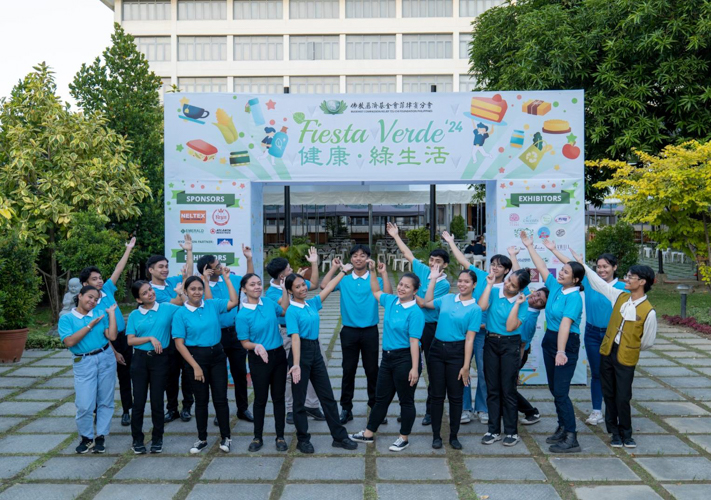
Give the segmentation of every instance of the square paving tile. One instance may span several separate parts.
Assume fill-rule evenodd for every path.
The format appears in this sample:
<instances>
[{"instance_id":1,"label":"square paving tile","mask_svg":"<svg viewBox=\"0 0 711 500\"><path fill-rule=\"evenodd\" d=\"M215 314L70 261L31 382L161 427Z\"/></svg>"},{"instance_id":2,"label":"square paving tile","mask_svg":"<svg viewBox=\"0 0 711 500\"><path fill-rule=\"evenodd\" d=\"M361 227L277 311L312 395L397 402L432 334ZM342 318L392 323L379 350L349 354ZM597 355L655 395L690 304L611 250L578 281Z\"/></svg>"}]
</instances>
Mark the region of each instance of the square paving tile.
<instances>
[{"instance_id":1,"label":"square paving tile","mask_svg":"<svg viewBox=\"0 0 711 500\"><path fill-rule=\"evenodd\" d=\"M666 359L657 357L658 358L644 358L639 360L638 366L642 367L642 368L646 367L650 367L655 366L653 367L668 366L679 366L671 360Z\"/></svg>"},{"instance_id":2,"label":"square paving tile","mask_svg":"<svg viewBox=\"0 0 711 500\"><path fill-rule=\"evenodd\" d=\"M31 378L27 378L2 376L0 379L0 387L4 388L19 387L26 387L34 384L36 380Z\"/></svg>"},{"instance_id":3,"label":"square paving tile","mask_svg":"<svg viewBox=\"0 0 711 500\"><path fill-rule=\"evenodd\" d=\"M363 458L340 457L330 457L326 458L318 457L311 457L305 458L299 457L294 459L292 466L289 473L289 479L296 480L363 480L365 475L365 462Z\"/></svg>"},{"instance_id":4,"label":"square paving tile","mask_svg":"<svg viewBox=\"0 0 711 500\"><path fill-rule=\"evenodd\" d=\"M632 419L632 428L634 433L651 434L667 434L667 431L650 419L645 417L636 417ZM601 424L601 428L605 429L604 424L605 423Z\"/></svg>"},{"instance_id":5,"label":"square paving tile","mask_svg":"<svg viewBox=\"0 0 711 500\"><path fill-rule=\"evenodd\" d=\"M584 435L578 434L578 441L580 445L582 454L605 455L611 455L613 454L611 450L601 439L594 435ZM551 445L545 442L547 436L543 435L535 435L533 437L540 447L544 454L549 455L553 454L548 450Z\"/></svg>"},{"instance_id":6,"label":"square paving tile","mask_svg":"<svg viewBox=\"0 0 711 500\"><path fill-rule=\"evenodd\" d=\"M15 415L32 416L50 407L55 403L51 402L2 402L0 405L0 415Z\"/></svg>"},{"instance_id":7,"label":"square paving tile","mask_svg":"<svg viewBox=\"0 0 711 500\"><path fill-rule=\"evenodd\" d=\"M628 466L623 461L618 458L566 458L552 457L548 459L564 480L569 481L641 481Z\"/></svg>"},{"instance_id":8,"label":"square paving tile","mask_svg":"<svg viewBox=\"0 0 711 500\"><path fill-rule=\"evenodd\" d=\"M700 372L708 376L711 376L711 368L696 368L696 371Z\"/></svg>"},{"instance_id":9,"label":"square paving tile","mask_svg":"<svg viewBox=\"0 0 711 500\"><path fill-rule=\"evenodd\" d=\"M0 389L0 399L4 398L9 395L15 392L16 392L17 389L9 388L5 388L7 389Z\"/></svg>"},{"instance_id":10,"label":"square paving tile","mask_svg":"<svg viewBox=\"0 0 711 500\"><path fill-rule=\"evenodd\" d=\"M44 434L61 433L72 433L77 431L76 422L74 418L70 417L58 417L54 418L48 417L37 419L20 428L14 432L21 433L40 433Z\"/></svg>"},{"instance_id":11,"label":"square paving tile","mask_svg":"<svg viewBox=\"0 0 711 500\"><path fill-rule=\"evenodd\" d=\"M511 447L507 447L503 446L501 441L495 443L490 445L485 445L481 443L482 434L476 435L460 435L459 439L463 447L462 453L465 455L486 455L490 456L513 455L532 455L523 440Z\"/></svg>"},{"instance_id":12,"label":"square paving tile","mask_svg":"<svg viewBox=\"0 0 711 500\"><path fill-rule=\"evenodd\" d=\"M314 434L311 438L311 442L315 449L315 454L318 455L324 454L333 455L360 456L365 455L368 445L359 443L358 448L354 450L348 450L332 446L333 439L330 434L320 434L318 435ZM270 441L269 445L274 447L273 441Z\"/></svg>"},{"instance_id":13,"label":"square paving tile","mask_svg":"<svg viewBox=\"0 0 711 500\"><path fill-rule=\"evenodd\" d=\"M711 388L701 388L697 389L693 388L678 388L677 390L693 399L698 401L707 403L711 401Z\"/></svg>"},{"instance_id":14,"label":"square paving tile","mask_svg":"<svg viewBox=\"0 0 711 500\"><path fill-rule=\"evenodd\" d=\"M176 457L162 457L140 456L133 459L113 477L117 479L154 479L158 478L168 480L182 480L187 479L200 462L202 458Z\"/></svg>"},{"instance_id":15,"label":"square paving tile","mask_svg":"<svg viewBox=\"0 0 711 500\"><path fill-rule=\"evenodd\" d=\"M465 464L471 475L474 480L539 480L543 481L547 478L533 458L514 458L508 457L506 458L471 458L465 460Z\"/></svg>"},{"instance_id":16,"label":"square paving tile","mask_svg":"<svg viewBox=\"0 0 711 500\"><path fill-rule=\"evenodd\" d=\"M398 456L411 455L445 455L446 449L450 447L446 436L443 442L443 447L437 450L432 448L432 436L427 436L411 435L409 440L410 444L405 450L396 453ZM376 437L376 442L375 444L377 452L383 455L394 455L394 452L389 451L389 446L397 439L399 435L395 434L390 435L379 432ZM371 445L361 444L358 446L364 448Z\"/></svg>"},{"instance_id":17,"label":"square paving tile","mask_svg":"<svg viewBox=\"0 0 711 500\"><path fill-rule=\"evenodd\" d=\"M16 475L40 457L38 456L13 456L9 457L0 457L0 479L8 479Z\"/></svg>"},{"instance_id":18,"label":"square paving tile","mask_svg":"<svg viewBox=\"0 0 711 500\"><path fill-rule=\"evenodd\" d=\"M48 380L37 387L41 388L74 388L74 379L72 378L57 377Z\"/></svg>"},{"instance_id":19,"label":"square paving tile","mask_svg":"<svg viewBox=\"0 0 711 500\"><path fill-rule=\"evenodd\" d=\"M32 362L31 367L58 367L65 368L69 365L69 361L65 358L53 356L45 359L40 359L36 361Z\"/></svg>"},{"instance_id":20,"label":"square paving tile","mask_svg":"<svg viewBox=\"0 0 711 500\"><path fill-rule=\"evenodd\" d=\"M676 361L685 365L704 367L711 367L711 358L683 358L681 359L677 359Z\"/></svg>"},{"instance_id":21,"label":"square paving tile","mask_svg":"<svg viewBox=\"0 0 711 500\"><path fill-rule=\"evenodd\" d=\"M247 452L248 448L254 436L238 436L232 435L232 442L231 453L236 454L247 454L250 456L275 455L280 456L284 456L285 452L278 452L275 447L275 435L263 435L264 445L258 452ZM291 434L287 431L285 438L288 446L291 446L292 439L295 437L293 433ZM331 452L320 449L315 452L318 453L329 453ZM331 446L329 441L328 448L330 450ZM312 434L312 445L314 436Z\"/></svg>"},{"instance_id":22,"label":"square paving tile","mask_svg":"<svg viewBox=\"0 0 711 500\"><path fill-rule=\"evenodd\" d=\"M679 432L686 434L698 434L711 433L711 417L689 417L685 418L665 418L664 421Z\"/></svg>"},{"instance_id":23,"label":"square paving tile","mask_svg":"<svg viewBox=\"0 0 711 500\"><path fill-rule=\"evenodd\" d=\"M129 498L139 500L143 499L158 500L171 500L180 489L182 485L178 484L163 483L165 484L108 484L93 498L96 500L122 500Z\"/></svg>"},{"instance_id":24,"label":"square paving tile","mask_svg":"<svg viewBox=\"0 0 711 500\"><path fill-rule=\"evenodd\" d=\"M662 498L650 487L642 485L616 485L614 486L607 486L585 487L575 488L575 494L579 500L598 500L602 499L609 500L653 500Z\"/></svg>"},{"instance_id":25,"label":"square paving tile","mask_svg":"<svg viewBox=\"0 0 711 500\"><path fill-rule=\"evenodd\" d=\"M13 376L22 377L45 377L53 375L67 367L34 367L28 366L20 368L14 372L13 371Z\"/></svg>"},{"instance_id":26,"label":"square paving tile","mask_svg":"<svg viewBox=\"0 0 711 500\"><path fill-rule=\"evenodd\" d=\"M662 385L653 380L649 378L639 376L635 376L632 386L634 391L639 388L661 388Z\"/></svg>"},{"instance_id":27,"label":"square paving tile","mask_svg":"<svg viewBox=\"0 0 711 500\"><path fill-rule=\"evenodd\" d=\"M428 500L456 500L459 498L455 486L450 484L393 484L381 483L376 485L379 500L398 500L407 499Z\"/></svg>"},{"instance_id":28,"label":"square paving tile","mask_svg":"<svg viewBox=\"0 0 711 500\"><path fill-rule=\"evenodd\" d=\"M637 443L637 447L633 449L623 448L626 452L632 455L653 455L657 456L666 455L696 455L699 453L687 445L675 436L667 435L659 435L657 436L638 436L635 440Z\"/></svg>"},{"instance_id":29,"label":"square paving tile","mask_svg":"<svg viewBox=\"0 0 711 500\"><path fill-rule=\"evenodd\" d=\"M49 452L71 436L68 434L39 434L37 435L10 435L0 440L0 453L11 454L40 454Z\"/></svg>"},{"instance_id":30,"label":"square paving tile","mask_svg":"<svg viewBox=\"0 0 711 500\"><path fill-rule=\"evenodd\" d=\"M692 436L687 436L691 441L705 450L706 452L711 453L711 435L690 435Z\"/></svg>"},{"instance_id":31,"label":"square paving tile","mask_svg":"<svg viewBox=\"0 0 711 500\"><path fill-rule=\"evenodd\" d=\"M213 500L219 498L225 499L234 497L236 490L247 499L252 500L268 500L271 492L272 486L268 484L255 484L234 483L230 484L196 484L186 499L189 500Z\"/></svg>"},{"instance_id":32,"label":"square paving tile","mask_svg":"<svg viewBox=\"0 0 711 500\"><path fill-rule=\"evenodd\" d=\"M711 378L700 376L693 376L691 377L661 377L660 379L674 388L711 388Z\"/></svg>"},{"instance_id":33,"label":"square paving tile","mask_svg":"<svg viewBox=\"0 0 711 500\"><path fill-rule=\"evenodd\" d=\"M359 484L287 484L284 489L282 494L279 500L322 500L327 499L350 500L362 500L363 496L363 486Z\"/></svg>"},{"instance_id":34,"label":"square paving tile","mask_svg":"<svg viewBox=\"0 0 711 500\"><path fill-rule=\"evenodd\" d=\"M34 500L38 499L47 500L72 500L78 497L88 486L77 484L17 484L0 493L0 500Z\"/></svg>"},{"instance_id":35,"label":"square paving tile","mask_svg":"<svg viewBox=\"0 0 711 500\"><path fill-rule=\"evenodd\" d=\"M711 416L706 410L692 403L686 402L641 402L639 404L645 407L655 414L661 416Z\"/></svg>"},{"instance_id":36,"label":"square paving tile","mask_svg":"<svg viewBox=\"0 0 711 500\"><path fill-rule=\"evenodd\" d=\"M530 500L552 500L556 499L560 500L560 497L553 487L549 485L531 484L474 484L474 489L479 498L486 496L491 500L519 500L523 499Z\"/></svg>"},{"instance_id":37,"label":"square paving tile","mask_svg":"<svg viewBox=\"0 0 711 500\"><path fill-rule=\"evenodd\" d=\"M542 434L551 435L556 431L558 424L556 417L543 417L539 422L533 425L524 426L519 422L519 432L523 429L532 434ZM576 422L577 432L580 434L592 434L592 430L583 422L579 419L576 418Z\"/></svg>"},{"instance_id":38,"label":"square paving tile","mask_svg":"<svg viewBox=\"0 0 711 500\"><path fill-rule=\"evenodd\" d=\"M117 458L113 457L100 457L92 454L91 456L71 457L58 457L52 458L43 464L40 468L36 469L26 477L29 479L43 479L47 480L58 479L68 480L77 479L86 480L95 479L99 477L103 474L116 462Z\"/></svg>"},{"instance_id":39,"label":"square paving tile","mask_svg":"<svg viewBox=\"0 0 711 500\"><path fill-rule=\"evenodd\" d=\"M711 480L711 461L702 457L651 457L647 458L636 458L635 460L651 474L656 479L662 481L689 480Z\"/></svg>"},{"instance_id":40,"label":"square paving tile","mask_svg":"<svg viewBox=\"0 0 711 500\"><path fill-rule=\"evenodd\" d=\"M421 458L409 457L405 460L395 457L378 457L376 460L377 474L379 479L388 480L408 480L413 481L436 480L444 480L451 479L449 469L445 458Z\"/></svg>"},{"instance_id":41,"label":"square paving tile","mask_svg":"<svg viewBox=\"0 0 711 500\"><path fill-rule=\"evenodd\" d=\"M684 397L675 391L668 389L660 389L652 388L646 389L633 389L633 398L638 401L685 401Z\"/></svg>"},{"instance_id":42,"label":"square paving tile","mask_svg":"<svg viewBox=\"0 0 711 500\"><path fill-rule=\"evenodd\" d=\"M4 432L20 423L24 421L25 419L18 417L0 417L0 432Z\"/></svg>"},{"instance_id":43,"label":"square paving tile","mask_svg":"<svg viewBox=\"0 0 711 500\"><path fill-rule=\"evenodd\" d=\"M54 389L31 389L17 395L14 399L19 400L53 401L57 401L68 397L74 394L74 390L69 388L65 389L56 388Z\"/></svg>"},{"instance_id":44,"label":"square paving tile","mask_svg":"<svg viewBox=\"0 0 711 500\"><path fill-rule=\"evenodd\" d=\"M663 487L675 496L678 500L707 500L711 494L711 485L705 484L706 485L686 484L663 484Z\"/></svg>"},{"instance_id":45,"label":"square paving tile","mask_svg":"<svg viewBox=\"0 0 711 500\"><path fill-rule=\"evenodd\" d=\"M225 458L214 458L203 474L201 479L206 480L272 480L277 477L281 468L284 458L278 457L229 457Z\"/></svg>"}]
</instances>

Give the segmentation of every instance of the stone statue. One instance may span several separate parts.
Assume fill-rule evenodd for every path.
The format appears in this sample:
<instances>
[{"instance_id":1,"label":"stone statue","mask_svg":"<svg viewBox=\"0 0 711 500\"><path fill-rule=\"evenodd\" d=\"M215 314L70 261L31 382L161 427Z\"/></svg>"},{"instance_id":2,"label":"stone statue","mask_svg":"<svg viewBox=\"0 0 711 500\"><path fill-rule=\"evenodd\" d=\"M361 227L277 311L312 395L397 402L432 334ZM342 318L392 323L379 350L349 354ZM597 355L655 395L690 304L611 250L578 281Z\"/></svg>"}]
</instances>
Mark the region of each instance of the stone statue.
<instances>
[{"instance_id":1,"label":"stone statue","mask_svg":"<svg viewBox=\"0 0 711 500\"><path fill-rule=\"evenodd\" d=\"M60 317L70 312L75 306L74 298L77 296L82 287L79 278L71 278L68 283L68 292L64 295L63 302L63 308L59 315Z\"/></svg>"}]
</instances>

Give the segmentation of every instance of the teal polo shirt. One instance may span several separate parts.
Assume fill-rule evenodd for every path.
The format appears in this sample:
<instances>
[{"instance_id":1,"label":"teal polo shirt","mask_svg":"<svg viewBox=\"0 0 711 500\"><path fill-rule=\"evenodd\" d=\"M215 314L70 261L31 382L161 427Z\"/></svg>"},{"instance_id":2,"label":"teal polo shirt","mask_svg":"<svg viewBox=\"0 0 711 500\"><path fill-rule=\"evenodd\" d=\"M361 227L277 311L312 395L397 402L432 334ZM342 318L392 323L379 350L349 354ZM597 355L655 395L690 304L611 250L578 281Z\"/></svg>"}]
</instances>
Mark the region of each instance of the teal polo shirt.
<instances>
[{"instance_id":1,"label":"teal polo shirt","mask_svg":"<svg viewBox=\"0 0 711 500\"><path fill-rule=\"evenodd\" d=\"M607 328L612 314L613 305L607 297L593 289L586 276L582 282L585 289L585 299L586 321L596 327L601 328ZM628 293L625 289L625 283L616 279L610 284L616 289L622 290Z\"/></svg>"},{"instance_id":2,"label":"teal polo shirt","mask_svg":"<svg viewBox=\"0 0 711 500\"><path fill-rule=\"evenodd\" d=\"M157 285L150 282L151 287L154 289L156 296L156 302L162 303L169 302L177 296L174 289L178 284L182 283L182 275L177 275L179 276L170 277L165 280L166 285Z\"/></svg>"},{"instance_id":3,"label":"teal polo shirt","mask_svg":"<svg viewBox=\"0 0 711 500\"><path fill-rule=\"evenodd\" d=\"M319 334L320 320L318 311L322 309L322 303L319 295L308 300L303 304L291 301L286 313L286 329L288 335L298 334L302 338L308 340L318 340Z\"/></svg>"},{"instance_id":4,"label":"teal polo shirt","mask_svg":"<svg viewBox=\"0 0 711 500\"><path fill-rule=\"evenodd\" d=\"M431 271L429 267L418 260L414 258L412 265L413 272L417 275L421 282L417 294L420 297L424 299L429 285L429 276ZM446 278L445 274L442 275L435 286L434 295L434 299L447 295L450 289L450 285ZM434 309L430 309L422 308L426 323L434 323L438 321L438 311Z\"/></svg>"},{"instance_id":5,"label":"teal polo shirt","mask_svg":"<svg viewBox=\"0 0 711 500\"><path fill-rule=\"evenodd\" d=\"M211 347L221 342L221 331L219 321L219 315L223 313L227 312L227 305L229 301L224 299L212 299L210 300L203 300L200 306L196 308L186 303L179 310L173 317L172 328L172 338L183 338L186 346Z\"/></svg>"},{"instance_id":6,"label":"teal polo shirt","mask_svg":"<svg viewBox=\"0 0 711 500\"><path fill-rule=\"evenodd\" d=\"M117 288L110 278L104 283L101 291L100 289L101 297L94 310L97 315L105 314L105 310L113 304L117 304L115 312L116 314L117 332L123 332L126 328L126 324L123 315L115 299L115 295Z\"/></svg>"},{"instance_id":7,"label":"teal polo shirt","mask_svg":"<svg viewBox=\"0 0 711 500\"><path fill-rule=\"evenodd\" d=\"M528 307L527 314L525 319L521 328L521 342L525 345L524 350L527 350L530 346L530 344L535 335L538 319L542 310Z\"/></svg>"},{"instance_id":8,"label":"teal polo shirt","mask_svg":"<svg viewBox=\"0 0 711 500\"><path fill-rule=\"evenodd\" d=\"M371 327L379 323L378 304L372 293L370 285L370 270L361 277L359 277L352 273L348 276L343 277L335 289L335 291L341 291L340 304L343 326L358 328L364 328ZM383 283L382 278L378 277L379 289L383 290Z\"/></svg>"},{"instance_id":9,"label":"teal polo shirt","mask_svg":"<svg viewBox=\"0 0 711 500\"><path fill-rule=\"evenodd\" d=\"M406 348L410 348L410 338L421 339L425 323L425 317L420 307L416 306L416 301L414 300L406 304L401 304L397 296L389 294L382 293L380 297L380 304L385 308L384 317L383 336L382 345L383 351L387 351Z\"/></svg>"},{"instance_id":10,"label":"teal polo shirt","mask_svg":"<svg viewBox=\"0 0 711 500\"><path fill-rule=\"evenodd\" d=\"M269 288L266 290L265 295L267 297L278 303L282 297L282 287L271 279ZM286 326L286 320L285 316L280 316L282 317L278 318L279 325ZM311 285L310 281L306 280L306 285L308 290L311 290Z\"/></svg>"},{"instance_id":11,"label":"teal polo shirt","mask_svg":"<svg viewBox=\"0 0 711 500\"><path fill-rule=\"evenodd\" d=\"M256 344L260 344L267 350L275 349L283 345L283 341L279 329L278 318L282 316L283 310L281 306L276 302L267 297L262 297L258 304L242 303L238 312L235 325L237 332L237 337L239 341L247 340Z\"/></svg>"},{"instance_id":12,"label":"teal polo shirt","mask_svg":"<svg viewBox=\"0 0 711 500\"><path fill-rule=\"evenodd\" d=\"M518 294L511 298L507 298L504 294L503 286L497 289L493 289L490 294L487 320L486 325L489 332L507 336L517 335L521 335L521 326L512 332L508 332L506 328L506 323L510 313L514 306ZM517 318L523 323L527 314L527 304L522 304L519 308Z\"/></svg>"},{"instance_id":13,"label":"teal polo shirt","mask_svg":"<svg viewBox=\"0 0 711 500\"><path fill-rule=\"evenodd\" d=\"M173 317L182 307L168 303L161 303L155 302L151 309L145 309L140 306L129 315L126 335L133 335L137 337L154 337L159 340L163 349L168 348L171 340L171 332ZM132 346L136 349L146 351L150 351L154 350L153 345L149 342L143 344Z\"/></svg>"},{"instance_id":14,"label":"teal polo shirt","mask_svg":"<svg viewBox=\"0 0 711 500\"><path fill-rule=\"evenodd\" d=\"M74 307L71 312L60 317L58 324L58 330L60 338L62 341L86 326L99 316L104 315L104 318L93 327L81 341L68 349L75 354L85 354L105 346L109 342L105 335L105 330L109 328L108 315L105 311L101 311L101 315L97 313L96 308L85 315L80 314Z\"/></svg>"},{"instance_id":15,"label":"teal polo shirt","mask_svg":"<svg viewBox=\"0 0 711 500\"><path fill-rule=\"evenodd\" d=\"M435 338L443 342L448 342L461 341L465 340L467 331L478 332L481 324L481 319L482 311L474 298L466 301L461 301L459 294L447 294L447 295L434 300L433 304L439 315L437 326L435 334Z\"/></svg>"},{"instance_id":16,"label":"teal polo shirt","mask_svg":"<svg viewBox=\"0 0 711 500\"><path fill-rule=\"evenodd\" d=\"M213 299L225 299L229 301L229 292L226 284L222 276L220 276L217 282L210 281L210 286L213 297ZM222 328L235 327L235 319L238 313L238 309L236 307L231 310L220 315L220 327ZM230 280L235 288L239 293L242 276L230 275Z\"/></svg>"},{"instance_id":17,"label":"teal polo shirt","mask_svg":"<svg viewBox=\"0 0 711 500\"><path fill-rule=\"evenodd\" d=\"M548 329L559 332L561 320L565 317L572 319L572 323L570 331L574 333L580 333L580 325L582 314L583 301L578 287L573 287L563 291L562 287L551 273L544 283L549 290L549 296L545 310Z\"/></svg>"}]
</instances>

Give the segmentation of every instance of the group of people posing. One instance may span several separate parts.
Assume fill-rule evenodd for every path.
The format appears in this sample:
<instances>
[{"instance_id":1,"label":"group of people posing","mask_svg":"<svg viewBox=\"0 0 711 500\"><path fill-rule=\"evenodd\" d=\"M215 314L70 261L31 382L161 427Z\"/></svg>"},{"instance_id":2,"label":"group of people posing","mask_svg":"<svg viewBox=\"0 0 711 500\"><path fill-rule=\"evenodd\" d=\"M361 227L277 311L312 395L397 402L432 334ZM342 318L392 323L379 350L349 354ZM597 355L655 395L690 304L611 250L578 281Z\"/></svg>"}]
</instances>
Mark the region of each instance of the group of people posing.
<instances>
[{"instance_id":1,"label":"group of people posing","mask_svg":"<svg viewBox=\"0 0 711 500\"><path fill-rule=\"evenodd\" d=\"M81 439L76 453L104 453L114 408L114 389L117 370L123 409L121 424L131 426L134 453L147 453L143 428L144 410L150 389L152 429L150 453L162 453L164 424L179 418L189 422L194 403L198 437L189 452L197 454L208 446L208 406L211 395L220 434L219 449L231 451L227 362L234 381L238 418L254 423L254 436L247 450L254 452L263 447L266 406L271 394L275 424L275 448L286 452L285 423L295 425L298 451L314 454L307 419L326 420L336 448L355 449L360 443L373 443L376 431L387 422L388 409L396 394L399 402L399 435L389 448L394 453L407 448L416 417L415 392L425 362L428 378L426 407L422 425L432 425L432 448L443 448L442 425L445 398L449 401L449 446L460 450L459 426L476 418L489 426L481 443L514 446L519 442L518 426L538 423L541 414L517 391L518 373L525 364L541 311L545 310L546 331L541 344L546 374L558 417L558 428L547 440L553 453L580 452L569 389L579 355L583 301L586 312L585 344L591 373L592 424L606 423L612 446L635 447L631 427L630 404L634 371L641 350L652 346L656 333L656 315L646 296L654 281L654 272L647 266L631 266L624 284L616 279L617 260L608 253L599 257L593 272L572 249L572 259L562 255L550 239L542 242L564 266L553 274L535 249L531 236L520 236L545 287L530 291L531 273L519 266L516 246L490 258L489 273L472 266L447 232L441 234L463 271L458 274L455 293L451 293L446 273L451 254L442 248L431 251L427 265L417 260L400 236L396 225L388 223L387 230L413 269L401 276L394 291L385 264L373 262L368 245L353 245L347 265L335 258L329 272L319 281L317 250L311 248L306 258L311 266L295 273L285 258L272 259L265 268L271 280L265 293L261 277L253 272L251 248L243 247L248 273L237 277L213 255L201 256L194 269L191 237L185 234L186 263L180 275L170 277L167 257L151 256L146 264L149 281L135 281L130 290L138 305L125 323L114 298L117 283L136 240L132 239L109 280L104 282L99 269L92 266L81 271L82 288L71 313L60 318L60 337L73 353L78 428ZM319 340L319 311L333 290L340 292L343 379L339 412ZM366 428L350 435L344 426L352 420L356 372L361 360L366 375L369 412ZM253 415L248 409L246 361L254 388ZM476 363L477 379L473 405L469 371L472 360ZM379 306L383 307L382 357L380 351ZM178 394L182 388L182 411L178 413Z\"/></svg>"}]
</instances>

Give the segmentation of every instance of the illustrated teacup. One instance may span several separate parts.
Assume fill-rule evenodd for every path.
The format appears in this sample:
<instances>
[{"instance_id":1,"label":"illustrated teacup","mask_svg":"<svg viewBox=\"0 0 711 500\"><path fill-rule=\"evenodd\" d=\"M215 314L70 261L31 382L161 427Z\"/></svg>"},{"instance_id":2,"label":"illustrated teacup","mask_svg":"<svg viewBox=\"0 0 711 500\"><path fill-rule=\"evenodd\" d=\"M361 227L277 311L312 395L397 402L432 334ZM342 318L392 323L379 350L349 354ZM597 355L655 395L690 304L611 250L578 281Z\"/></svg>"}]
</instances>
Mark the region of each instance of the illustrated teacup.
<instances>
[{"instance_id":1,"label":"illustrated teacup","mask_svg":"<svg viewBox=\"0 0 711 500\"><path fill-rule=\"evenodd\" d=\"M185 116L192 119L197 119L206 118L211 113L203 108L186 104L183 105L182 111Z\"/></svg>"}]
</instances>

